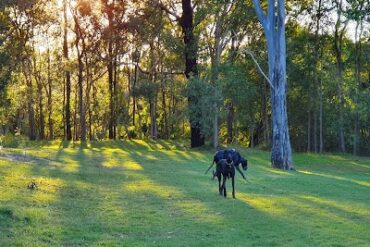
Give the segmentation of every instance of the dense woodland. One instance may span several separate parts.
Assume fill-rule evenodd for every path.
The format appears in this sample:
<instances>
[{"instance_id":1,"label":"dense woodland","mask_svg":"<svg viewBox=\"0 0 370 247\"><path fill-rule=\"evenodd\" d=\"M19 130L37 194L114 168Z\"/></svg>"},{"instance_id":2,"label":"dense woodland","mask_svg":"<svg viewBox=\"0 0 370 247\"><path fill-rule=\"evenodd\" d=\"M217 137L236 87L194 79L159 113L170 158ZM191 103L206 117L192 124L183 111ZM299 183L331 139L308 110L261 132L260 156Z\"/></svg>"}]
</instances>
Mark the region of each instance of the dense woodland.
<instances>
[{"instance_id":1,"label":"dense woodland","mask_svg":"<svg viewBox=\"0 0 370 247\"><path fill-rule=\"evenodd\" d=\"M195 146L201 146L206 141L216 146L226 143L271 148L271 89L266 75L268 70L268 53L266 37L251 0L192 0L155 0L151 1L121 0L0 0L0 80L1 102L0 107L1 135L4 142L17 136L25 136L31 140L58 139L87 141L92 140L136 138L171 139L182 138L195 140ZM293 151L324 152L346 152L356 154L370 154L370 5L368 0L286 0L286 8L287 104L290 138ZM267 1L261 1L262 9L266 9Z\"/></svg>"}]
</instances>

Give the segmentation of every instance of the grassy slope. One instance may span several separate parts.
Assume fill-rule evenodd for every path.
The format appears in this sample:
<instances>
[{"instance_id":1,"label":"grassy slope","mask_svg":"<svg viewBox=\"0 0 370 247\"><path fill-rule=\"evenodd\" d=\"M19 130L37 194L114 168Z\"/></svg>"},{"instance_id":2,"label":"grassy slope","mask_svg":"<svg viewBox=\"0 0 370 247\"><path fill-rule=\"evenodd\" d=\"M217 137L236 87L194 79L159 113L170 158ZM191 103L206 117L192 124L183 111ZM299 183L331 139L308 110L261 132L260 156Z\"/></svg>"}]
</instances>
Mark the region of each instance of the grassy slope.
<instances>
[{"instance_id":1,"label":"grassy slope","mask_svg":"<svg viewBox=\"0 0 370 247\"><path fill-rule=\"evenodd\" d=\"M57 146L35 147L28 150L28 154L44 158L31 163L12 162L0 158L0 246L230 246L370 246L370 159L359 159L349 156L298 154L294 156L297 172L284 172L269 168L269 153L255 150L241 150L250 162L246 183L238 176L235 200L218 196L217 182L210 179L210 174L203 175L212 158L212 152L202 150L192 151L174 147L171 143L161 142L148 144L141 141L111 142L95 145L89 149L63 148ZM32 180L40 187L32 191L26 187ZM230 197L230 180L227 185Z\"/></svg>"}]
</instances>

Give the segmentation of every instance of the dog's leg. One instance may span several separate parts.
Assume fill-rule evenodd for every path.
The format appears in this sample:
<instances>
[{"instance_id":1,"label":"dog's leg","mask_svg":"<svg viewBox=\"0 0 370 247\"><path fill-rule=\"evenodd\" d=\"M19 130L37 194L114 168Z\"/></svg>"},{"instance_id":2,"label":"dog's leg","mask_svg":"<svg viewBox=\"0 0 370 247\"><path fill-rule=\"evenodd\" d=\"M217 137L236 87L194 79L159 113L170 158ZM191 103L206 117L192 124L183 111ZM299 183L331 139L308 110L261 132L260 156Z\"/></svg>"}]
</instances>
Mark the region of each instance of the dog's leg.
<instances>
[{"instance_id":1,"label":"dog's leg","mask_svg":"<svg viewBox=\"0 0 370 247\"><path fill-rule=\"evenodd\" d=\"M226 198L227 197L226 184L226 179L227 177L225 173L223 176L223 184L222 185L224 193L224 197Z\"/></svg>"},{"instance_id":2,"label":"dog's leg","mask_svg":"<svg viewBox=\"0 0 370 247\"><path fill-rule=\"evenodd\" d=\"M235 200L235 178L236 177L232 176L232 195Z\"/></svg>"},{"instance_id":3,"label":"dog's leg","mask_svg":"<svg viewBox=\"0 0 370 247\"><path fill-rule=\"evenodd\" d=\"M222 191L221 180L221 174L217 174L218 181L219 185L219 194L222 195Z\"/></svg>"},{"instance_id":4,"label":"dog's leg","mask_svg":"<svg viewBox=\"0 0 370 247\"><path fill-rule=\"evenodd\" d=\"M239 166L235 166L235 167L241 175L242 176L245 181L246 179L246 178L244 174L240 169Z\"/></svg>"}]
</instances>

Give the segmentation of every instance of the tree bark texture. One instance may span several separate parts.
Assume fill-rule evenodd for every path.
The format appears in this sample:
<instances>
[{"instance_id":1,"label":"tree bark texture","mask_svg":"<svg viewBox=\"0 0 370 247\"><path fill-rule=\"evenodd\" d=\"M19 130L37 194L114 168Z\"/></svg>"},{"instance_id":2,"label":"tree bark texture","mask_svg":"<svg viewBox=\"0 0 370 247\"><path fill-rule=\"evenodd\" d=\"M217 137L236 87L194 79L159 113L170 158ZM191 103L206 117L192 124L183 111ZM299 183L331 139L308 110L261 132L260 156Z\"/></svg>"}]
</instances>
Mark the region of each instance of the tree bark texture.
<instances>
[{"instance_id":1,"label":"tree bark texture","mask_svg":"<svg viewBox=\"0 0 370 247\"><path fill-rule=\"evenodd\" d=\"M263 27L266 36L268 52L269 78L273 85L271 89L272 121L272 152L271 157L272 167L287 170L293 169L292 153L288 125L286 94L287 89L286 74L286 51L285 28L285 0L269 0L268 5L268 10L267 15L263 13L259 0L253 0L257 15Z\"/></svg>"},{"instance_id":2,"label":"tree bark texture","mask_svg":"<svg viewBox=\"0 0 370 247\"><path fill-rule=\"evenodd\" d=\"M192 5L191 0L182 0L182 9L181 26L184 37L185 51L185 74L188 79L192 76L197 77L198 75L197 60L197 50L198 46L195 38L193 32L193 9ZM191 132L191 147L198 147L204 145L204 137L201 133L200 125L198 120L202 116L190 116ZM188 103L190 108L197 105L198 101L197 99L192 97L188 97Z\"/></svg>"},{"instance_id":3,"label":"tree bark texture","mask_svg":"<svg viewBox=\"0 0 370 247\"><path fill-rule=\"evenodd\" d=\"M52 87L51 70L51 66L50 51L48 48L48 56L47 75L47 86L45 86L46 90L47 98L48 116L48 120L49 136L48 135L49 140L52 140L54 137L54 132L52 114L53 110L52 91Z\"/></svg>"},{"instance_id":4,"label":"tree bark texture","mask_svg":"<svg viewBox=\"0 0 370 247\"><path fill-rule=\"evenodd\" d=\"M86 121L84 103L84 95L83 90L84 92L83 79L83 72L84 68L83 59L83 53L84 49L83 47L83 51L81 51L80 46L80 42L83 39L81 34L81 30L76 16L74 16L75 22L75 27L76 39L75 43L77 52L78 68L78 97L79 101L78 103L80 119L80 138L81 142L86 142Z\"/></svg>"},{"instance_id":5,"label":"tree bark texture","mask_svg":"<svg viewBox=\"0 0 370 247\"><path fill-rule=\"evenodd\" d=\"M27 62L23 62L23 71L26 82L27 88L27 100L28 116L29 128L28 135L30 140L36 140L35 118L34 114L34 110L33 89L31 75L31 71L30 64L26 61Z\"/></svg>"},{"instance_id":6,"label":"tree bark texture","mask_svg":"<svg viewBox=\"0 0 370 247\"><path fill-rule=\"evenodd\" d=\"M72 140L72 135L71 114L71 107L70 103L71 99L71 74L69 70L70 69L65 69L65 81L66 95L65 116L65 132L66 134L65 139L69 141ZM68 34L67 27L68 26L67 19L68 21L67 14L67 0L63 1L64 22L63 47L63 55L64 59L68 62L69 60L68 43L67 38Z\"/></svg>"},{"instance_id":7,"label":"tree bark texture","mask_svg":"<svg viewBox=\"0 0 370 247\"><path fill-rule=\"evenodd\" d=\"M232 102L230 102L227 108L228 109L227 114L227 143L230 144L232 143L233 139L233 133L234 115L234 107Z\"/></svg>"},{"instance_id":8,"label":"tree bark texture","mask_svg":"<svg viewBox=\"0 0 370 247\"><path fill-rule=\"evenodd\" d=\"M345 143L344 122L344 110L345 102L343 88L343 76L344 66L342 54L343 40L344 35L347 23L342 28L342 21L341 17L343 13L342 12L342 4L344 3L340 0L335 2L337 5L338 10L338 14L334 34L334 47L337 66L337 91L339 100L338 119L338 129L339 149L342 153L346 151Z\"/></svg>"}]
</instances>

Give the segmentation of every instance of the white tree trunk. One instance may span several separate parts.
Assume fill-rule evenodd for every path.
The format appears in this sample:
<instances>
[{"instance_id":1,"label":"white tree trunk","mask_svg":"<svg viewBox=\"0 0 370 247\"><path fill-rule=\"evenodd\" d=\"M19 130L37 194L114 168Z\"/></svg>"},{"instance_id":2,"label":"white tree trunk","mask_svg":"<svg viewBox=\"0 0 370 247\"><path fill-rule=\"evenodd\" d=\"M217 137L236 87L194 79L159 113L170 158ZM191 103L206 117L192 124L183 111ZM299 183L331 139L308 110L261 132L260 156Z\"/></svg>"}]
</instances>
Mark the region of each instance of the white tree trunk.
<instances>
[{"instance_id":1,"label":"white tree trunk","mask_svg":"<svg viewBox=\"0 0 370 247\"><path fill-rule=\"evenodd\" d=\"M267 41L269 72L269 78L272 83L271 92L272 116L272 152L271 157L272 167L287 170L293 169L292 154L288 126L287 106L286 97L287 86L286 77L286 53L285 30L285 0L269 0L267 16L264 14L260 4L259 0L253 0L258 17L264 29Z\"/></svg>"}]
</instances>

